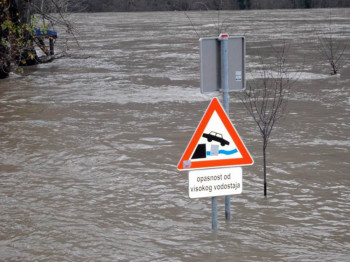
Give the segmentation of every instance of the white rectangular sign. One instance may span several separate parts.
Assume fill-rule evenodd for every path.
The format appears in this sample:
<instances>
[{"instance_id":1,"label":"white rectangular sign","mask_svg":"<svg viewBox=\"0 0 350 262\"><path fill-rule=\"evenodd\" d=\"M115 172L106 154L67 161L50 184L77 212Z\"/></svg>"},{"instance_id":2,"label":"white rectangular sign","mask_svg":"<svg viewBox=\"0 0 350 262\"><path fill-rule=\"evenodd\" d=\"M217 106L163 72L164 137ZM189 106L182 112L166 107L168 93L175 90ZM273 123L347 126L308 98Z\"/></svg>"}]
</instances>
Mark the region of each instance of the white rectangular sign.
<instances>
[{"instance_id":1,"label":"white rectangular sign","mask_svg":"<svg viewBox=\"0 0 350 262\"><path fill-rule=\"evenodd\" d=\"M237 194L242 194L242 167L231 167L229 168L210 169L200 170L193 170L189 171L189 197L192 198L213 197L218 196L223 196Z\"/></svg>"}]
</instances>

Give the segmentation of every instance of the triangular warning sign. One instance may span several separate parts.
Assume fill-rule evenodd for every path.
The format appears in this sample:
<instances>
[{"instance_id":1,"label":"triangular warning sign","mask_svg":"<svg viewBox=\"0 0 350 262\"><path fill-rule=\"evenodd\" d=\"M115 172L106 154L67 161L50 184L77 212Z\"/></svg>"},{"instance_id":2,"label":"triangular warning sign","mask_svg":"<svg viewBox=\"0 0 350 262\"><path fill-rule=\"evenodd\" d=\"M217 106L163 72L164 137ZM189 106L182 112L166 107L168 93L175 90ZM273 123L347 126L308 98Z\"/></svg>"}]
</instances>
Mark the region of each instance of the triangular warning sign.
<instances>
[{"instance_id":1,"label":"triangular warning sign","mask_svg":"<svg viewBox=\"0 0 350 262\"><path fill-rule=\"evenodd\" d=\"M217 98L213 98L186 149L178 164L177 169L182 170L234 166L252 165L254 161L253 160L244 144L223 108Z\"/></svg>"}]
</instances>

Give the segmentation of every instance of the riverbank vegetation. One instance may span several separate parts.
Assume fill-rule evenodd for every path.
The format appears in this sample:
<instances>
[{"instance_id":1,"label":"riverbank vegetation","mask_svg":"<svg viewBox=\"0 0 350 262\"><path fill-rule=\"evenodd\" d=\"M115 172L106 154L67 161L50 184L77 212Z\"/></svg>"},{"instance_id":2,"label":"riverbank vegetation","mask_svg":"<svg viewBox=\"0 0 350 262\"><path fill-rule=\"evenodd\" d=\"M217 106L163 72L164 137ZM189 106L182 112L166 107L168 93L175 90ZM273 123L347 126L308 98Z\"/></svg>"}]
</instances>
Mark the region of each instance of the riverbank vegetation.
<instances>
[{"instance_id":1,"label":"riverbank vegetation","mask_svg":"<svg viewBox=\"0 0 350 262\"><path fill-rule=\"evenodd\" d=\"M21 71L21 66L32 65L53 60L53 42L57 35L54 31L50 30L56 26L63 26L67 28L67 32L73 33L71 23L65 17L65 13L68 9L69 0L0 0L0 79L8 76L11 71ZM38 55L35 46L38 46L45 54L41 59ZM50 43L50 53L45 45L45 39L49 39Z\"/></svg>"},{"instance_id":2,"label":"riverbank vegetation","mask_svg":"<svg viewBox=\"0 0 350 262\"><path fill-rule=\"evenodd\" d=\"M92 12L119 12L146 11L168 11L207 10L236 10L259 9L281 9L304 8L329 8L350 7L350 1L346 0L202 0L198 1L188 0L107 0L103 1L95 0L84 0L80 2L79 8L75 3L73 7L71 4L76 1L70 1L68 8L71 11L75 11L84 7L85 11Z\"/></svg>"}]
</instances>

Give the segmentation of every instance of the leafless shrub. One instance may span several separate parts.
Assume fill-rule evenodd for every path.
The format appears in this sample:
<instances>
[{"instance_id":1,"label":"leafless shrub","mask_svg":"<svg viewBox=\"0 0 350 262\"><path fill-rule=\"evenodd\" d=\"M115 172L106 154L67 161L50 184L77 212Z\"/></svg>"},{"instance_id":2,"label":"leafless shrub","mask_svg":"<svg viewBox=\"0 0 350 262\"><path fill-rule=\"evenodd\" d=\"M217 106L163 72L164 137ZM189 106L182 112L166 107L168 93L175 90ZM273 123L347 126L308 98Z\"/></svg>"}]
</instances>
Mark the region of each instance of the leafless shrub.
<instances>
[{"instance_id":1,"label":"leafless shrub","mask_svg":"<svg viewBox=\"0 0 350 262\"><path fill-rule=\"evenodd\" d=\"M253 75L253 79L247 83L247 89L243 92L237 94L245 107L257 125L259 129L263 142L263 164L264 186L264 196L267 196L267 148L271 133L278 121L285 116L288 101L293 85L300 76L300 69L296 70L292 66L288 65L287 60L288 51L290 46L283 42L282 46L278 48L272 46L274 57L273 61L269 62L264 58L260 56L260 70Z\"/></svg>"},{"instance_id":2,"label":"leafless shrub","mask_svg":"<svg viewBox=\"0 0 350 262\"><path fill-rule=\"evenodd\" d=\"M344 54L347 48L348 42L341 41L335 37L334 25L332 21L332 16L331 13L326 31L319 33L315 30L317 35L318 45L318 50L322 60L327 62L331 69L331 75L337 75L341 69L344 65Z\"/></svg>"}]
</instances>

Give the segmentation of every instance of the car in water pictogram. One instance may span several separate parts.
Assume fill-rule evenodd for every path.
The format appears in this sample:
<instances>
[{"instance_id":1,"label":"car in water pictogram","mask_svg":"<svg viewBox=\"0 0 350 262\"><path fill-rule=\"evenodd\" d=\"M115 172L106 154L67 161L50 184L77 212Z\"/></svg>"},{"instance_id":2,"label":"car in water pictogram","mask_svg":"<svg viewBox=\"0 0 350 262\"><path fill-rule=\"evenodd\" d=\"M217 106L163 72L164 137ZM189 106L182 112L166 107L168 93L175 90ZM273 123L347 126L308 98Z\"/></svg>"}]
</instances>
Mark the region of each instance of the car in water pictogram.
<instances>
[{"instance_id":1,"label":"car in water pictogram","mask_svg":"<svg viewBox=\"0 0 350 262\"><path fill-rule=\"evenodd\" d=\"M229 142L223 138L222 134L221 134L213 131L212 130L209 134L205 133L204 132L202 136L207 139L208 142L215 141L219 142L221 145L222 146L229 145Z\"/></svg>"}]
</instances>

